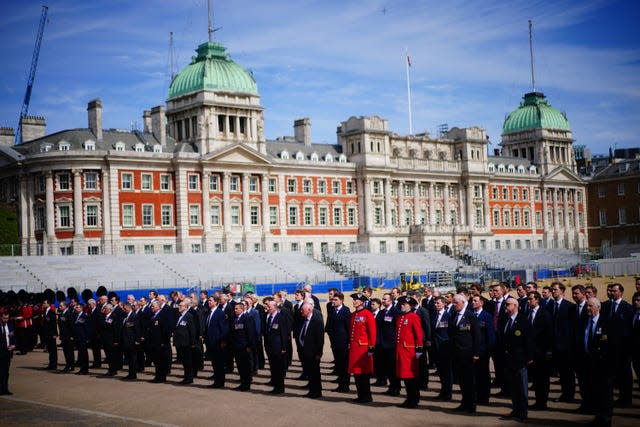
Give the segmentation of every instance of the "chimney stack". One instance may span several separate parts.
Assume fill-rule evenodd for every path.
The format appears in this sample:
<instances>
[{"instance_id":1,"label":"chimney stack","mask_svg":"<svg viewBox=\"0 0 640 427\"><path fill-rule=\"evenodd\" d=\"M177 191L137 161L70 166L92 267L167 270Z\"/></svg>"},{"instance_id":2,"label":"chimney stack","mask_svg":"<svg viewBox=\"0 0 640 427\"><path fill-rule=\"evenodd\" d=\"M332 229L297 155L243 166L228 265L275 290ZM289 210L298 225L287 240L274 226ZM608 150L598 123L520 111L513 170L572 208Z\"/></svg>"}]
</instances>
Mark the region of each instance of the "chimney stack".
<instances>
[{"instance_id":1,"label":"chimney stack","mask_svg":"<svg viewBox=\"0 0 640 427\"><path fill-rule=\"evenodd\" d=\"M96 137L97 141L102 141L103 137L102 120L102 104L100 99L96 98L88 103L87 112L88 110L88 125L89 129L93 132Z\"/></svg>"},{"instance_id":2,"label":"chimney stack","mask_svg":"<svg viewBox=\"0 0 640 427\"><path fill-rule=\"evenodd\" d=\"M20 118L21 138L20 144L22 143L37 139L42 137L45 135L46 127L46 123L44 117L40 116L24 116Z\"/></svg>"},{"instance_id":3,"label":"chimney stack","mask_svg":"<svg viewBox=\"0 0 640 427\"><path fill-rule=\"evenodd\" d=\"M15 135L14 129L10 127L0 127L0 146L10 147L14 145Z\"/></svg>"},{"instance_id":4,"label":"chimney stack","mask_svg":"<svg viewBox=\"0 0 640 427\"><path fill-rule=\"evenodd\" d=\"M161 144L162 146L166 146L166 128L165 123L166 119L164 110L162 106L156 106L151 109L151 123L152 133Z\"/></svg>"},{"instance_id":5,"label":"chimney stack","mask_svg":"<svg viewBox=\"0 0 640 427\"><path fill-rule=\"evenodd\" d=\"M151 110L144 110L143 114L144 132L145 133L152 133L152 128L153 130L152 123Z\"/></svg>"},{"instance_id":6,"label":"chimney stack","mask_svg":"<svg viewBox=\"0 0 640 427\"><path fill-rule=\"evenodd\" d=\"M302 118L294 121L294 137L296 142L302 143L306 146L311 146L311 123L309 118Z\"/></svg>"}]
</instances>

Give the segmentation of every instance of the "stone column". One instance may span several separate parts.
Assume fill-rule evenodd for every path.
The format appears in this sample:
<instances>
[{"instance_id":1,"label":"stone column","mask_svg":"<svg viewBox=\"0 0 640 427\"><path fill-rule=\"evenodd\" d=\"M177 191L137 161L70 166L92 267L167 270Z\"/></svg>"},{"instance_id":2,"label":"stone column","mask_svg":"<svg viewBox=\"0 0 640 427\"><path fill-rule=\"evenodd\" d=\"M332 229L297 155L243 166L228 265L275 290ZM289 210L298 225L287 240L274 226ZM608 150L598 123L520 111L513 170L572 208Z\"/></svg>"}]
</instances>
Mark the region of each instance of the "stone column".
<instances>
[{"instance_id":1,"label":"stone column","mask_svg":"<svg viewBox=\"0 0 640 427\"><path fill-rule=\"evenodd\" d=\"M435 225L435 183L430 181L429 186L428 194L429 202L429 219L428 224L432 226Z\"/></svg>"},{"instance_id":2,"label":"stone column","mask_svg":"<svg viewBox=\"0 0 640 427\"><path fill-rule=\"evenodd\" d=\"M482 184L482 189L484 196L483 206L484 210L484 225L485 229L491 229L491 214L489 202L489 184Z\"/></svg>"},{"instance_id":3,"label":"stone column","mask_svg":"<svg viewBox=\"0 0 640 427\"><path fill-rule=\"evenodd\" d=\"M77 255L81 254L81 244L84 237L83 232L83 227L84 223L83 218L82 182L82 170L72 170L73 176L73 202L74 210L73 208L74 225L73 248L73 253Z\"/></svg>"},{"instance_id":4,"label":"stone column","mask_svg":"<svg viewBox=\"0 0 640 427\"><path fill-rule=\"evenodd\" d=\"M384 183L384 204L385 208L384 212L385 216L383 224L386 224L386 227L389 228L392 226L391 222L392 200L391 201L392 183L391 178L385 178ZM365 209L369 210L373 207L365 205Z\"/></svg>"},{"instance_id":5,"label":"stone column","mask_svg":"<svg viewBox=\"0 0 640 427\"><path fill-rule=\"evenodd\" d=\"M449 183L444 182L443 187L443 195L444 199L443 220L444 224L448 225L451 223L451 219L449 213Z\"/></svg>"},{"instance_id":6,"label":"stone column","mask_svg":"<svg viewBox=\"0 0 640 427\"><path fill-rule=\"evenodd\" d=\"M466 185L466 223L469 227L470 230L475 230L476 225L474 219L474 193L473 189L474 185L468 181Z\"/></svg>"},{"instance_id":7,"label":"stone column","mask_svg":"<svg viewBox=\"0 0 640 427\"><path fill-rule=\"evenodd\" d=\"M420 211L420 197L419 199L420 182L415 180L414 185L414 190L413 203L414 207L413 216L413 224L416 225L420 225L420 217L419 219Z\"/></svg>"},{"instance_id":8,"label":"stone column","mask_svg":"<svg viewBox=\"0 0 640 427\"><path fill-rule=\"evenodd\" d=\"M211 223L210 204L209 183L211 172L207 170L203 170L202 173L202 222L204 230L203 231L203 252L214 252L210 246L209 242L211 238Z\"/></svg>"},{"instance_id":9,"label":"stone column","mask_svg":"<svg viewBox=\"0 0 640 427\"><path fill-rule=\"evenodd\" d=\"M535 221L536 212L535 207L535 188L532 186L528 187L530 206L529 204L530 216L530 223L529 227L532 232L531 237L532 235L532 248L535 247L535 243L536 233L537 227Z\"/></svg>"},{"instance_id":10,"label":"stone column","mask_svg":"<svg viewBox=\"0 0 640 427\"><path fill-rule=\"evenodd\" d=\"M405 223L404 221L405 217L405 212L404 214L405 209L404 188L404 181L399 179L398 184L398 201L397 208L398 216L397 214L398 222L397 227L403 227Z\"/></svg>"},{"instance_id":11,"label":"stone column","mask_svg":"<svg viewBox=\"0 0 640 427\"><path fill-rule=\"evenodd\" d=\"M227 235L231 230L231 224L230 201L230 191L229 189L231 174L230 172L224 172L223 175L223 226L225 238L229 237Z\"/></svg>"},{"instance_id":12,"label":"stone column","mask_svg":"<svg viewBox=\"0 0 640 427\"><path fill-rule=\"evenodd\" d=\"M45 174L45 197L46 219L46 233L47 247L42 249L44 254L55 254L55 243L56 239L55 228L55 216L53 179L53 175L52 171L47 171Z\"/></svg>"},{"instance_id":13,"label":"stone column","mask_svg":"<svg viewBox=\"0 0 640 427\"><path fill-rule=\"evenodd\" d=\"M286 201L287 199L287 189L286 182L284 173L277 176L278 182L278 193L279 215L279 220L281 231L281 235L283 236L287 234L288 225L288 214Z\"/></svg>"},{"instance_id":14,"label":"stone column","mask_svg":"<svg viewBox=\"0 0 640 427\"><path fill-rule=\"evenodd\" d=\"M101 183L102 187L102 210L103 250L103 254L112 254L112 236L111 211L110 188L109 174L107 170L103 170L102 173Z\"/></svg>"},{"instance_id":15,"label":"stone column","mask_svg":"<svg viewBox=\"0 0 640 427\"><path fill-rule=\"evenodd\" d=\"M269 193L269 176L266 174L261 174L261 192L262 214L262 229L265 236L269 234L270 230ZM266 245L263 249L266 250Z\"/></svg>"},{"instance_id":16,"label":"stone column","mask_svg":"<svg viewBox=\"0 0 640 427\"><path fill-rule=\"evenodd\" d=\"M28 215L29 221L28 225L29 233L28 232L29 240L29 255L37 255L37 242L35 236L35 197L34 197L36 181L36 175L32 175L29 176L27 184L27 197Z\"/></svg>"},{"instance_id":17,"label":"stone column","mask_svg":"<svg viewBox=\"0 0 640 427\"><path fill-rule=\"evenodd\" d=\"M188 253L187 246L189 238L189 220L188 185L187 171L178 165L175 169L175 180L176 220L177 237L176 244L176 253Z\"/></svg>"},{"instance_id":18,"label":"stone column","mask_svg":"<svg viewBox=\"0 0 640 427\"><path fill-rule=\"evenodd\" d=\"M568 231L570 227L568 219L569 217L569 204L568 195L570 190L568 188L564 188L563 191L563 209L564 225L564 229Z\"/></svg>"},{"instance_id":19,"label":"stone column","mask_svg":"<svg viewBox=\"0 0 640 427\"><path fill-rule=\"evenodd\" d=\"M365 223L366 227L365 230L368 234L372 231L373 227L373 214L374 206L372 205L371 194L371 178L364 178L364 189Z\"/></svg>"},{"instance_id":20,"label":"stone column","mask_svg":"<svg viewBox=\"0 0 640 427\"><path fill-rule=\"evenodd\" d=\"M242 183L242 214L243 228L243 232L245 236L250 232L250 217L249 194L249 187L250 173L244 173Z\"/></svg>"},{"instance_id":21,"label":"stone column","mask_svg":"<svg viewBox=\"0 0 640 427\"><path fill-rule=\"evenodd\" d=\"M556 231L557 230L559 229L558 214L558 189L556 188L552 188L553 211L552 220L553 227Z\"/></svg>"}]
</instances>

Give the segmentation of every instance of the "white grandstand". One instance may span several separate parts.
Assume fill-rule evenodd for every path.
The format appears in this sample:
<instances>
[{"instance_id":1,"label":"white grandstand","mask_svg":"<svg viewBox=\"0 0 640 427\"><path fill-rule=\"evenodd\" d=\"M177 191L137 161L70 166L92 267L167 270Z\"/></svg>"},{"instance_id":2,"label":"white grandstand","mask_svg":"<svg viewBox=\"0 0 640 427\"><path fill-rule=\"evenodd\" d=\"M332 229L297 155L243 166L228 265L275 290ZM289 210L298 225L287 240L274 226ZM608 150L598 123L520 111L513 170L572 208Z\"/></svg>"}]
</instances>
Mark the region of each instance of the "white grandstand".
<instances>
[{"instance_id":1,"label":"white grandstand","mask_svg":"<svg viewBox=\"0 0 640 427\"><path fill-rule=\"evenodd\" d=\"M289 282L313 282L346 279L325 265L299 253L262 253L167 254L94 256L0 257L0 290L15 290L24 289L31 292L40 292L47 288L56 289L64 289L71 287L93 289L103 284L108 290L198 286L204 288L214 287L233 282L248 282L256 284L284 283Z\"/></svg>"},{"instance_id":2,"label":"white grandstand","mask_svg":"<svg viewBox=\"0 0 640 427\"><path fill-rule=\"evenodd\" d=\"M511 270L533 269L535 270L544 268L548 269L559 268L568 268L581 262L581 256L566 249L511 249L507 250L467 250L465 253L474 260L475 263L481 263L490 268L495 268Z\"/></svg>"},{"instance_id":3,"label":"white grandstand","mask_svg":"<svg viewBox=\"0 0 640 427\"><path fill-rule=\"evenodd\" d=\"M335 253L328 257L333 265L345 271L355 273L359 275L378 276L396 276L402 273L414 271L424 273L434 271L446 271L450 272L455 271L458 267L458 261L444 254L437 252L406 252L404 253L390 253L386 254L374 253Z\"/></svg>"}]
</instances>

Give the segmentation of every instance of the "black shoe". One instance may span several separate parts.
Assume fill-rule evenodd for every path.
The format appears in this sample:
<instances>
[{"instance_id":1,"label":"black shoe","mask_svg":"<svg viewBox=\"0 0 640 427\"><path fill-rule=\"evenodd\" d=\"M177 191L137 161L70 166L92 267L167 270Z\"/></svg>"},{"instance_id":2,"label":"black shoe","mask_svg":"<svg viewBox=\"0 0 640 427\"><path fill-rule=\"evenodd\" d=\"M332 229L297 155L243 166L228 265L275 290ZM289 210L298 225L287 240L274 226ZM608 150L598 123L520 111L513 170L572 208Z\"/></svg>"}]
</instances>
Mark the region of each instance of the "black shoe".
<instances>
[{"instance_id":1,"label":"black shoe","mask_svg":"<svg viewBox=\"0 0 640 427\"><path fill-rule=\"evenodd\" d=\"M250 389L250 387L245 385L240 385L236 387L232 390L243 392L249 391Z\"/></svg>"},{"instance_id":2,"label":"black shoe","mask_svg":"<svg viewBox=\"0 0 640 427\"><path fill-rule=\"evenodd\" d=\"M77 375L88 375L89 372L86 370L80 370L80 371L75 374Z\"/></svg>"},{"instance_id":3,"label":"black shoe","mask_svg":"<svg viewBox=\"0 0 640 427\"><path fill-rule=\"evenodd\" d=\"M624 401L623 401L619 399L614 402L614 407L619 408L629 408L632 406L631 403L632 402Z\"/></svg>"},{"instance_id":4,"label":"black shoe","mask_svg":"<svg viewBox=\"0 0 640 427\"><path fill-rule=\"evenodd\" d=\"M298 377L295 379L304 381L308 380L308 376L307 376L303 374Z\"/></svg>"},{"instance_id":5,"label":"black shoe","mask_svg":"<svg viewBox=\"0 0 640 427\"><path fill-rule=\"evenodd\" d=\"M74 370L74 368L72 367L65 367L62 371L62 372L67 373L68 373Z\"/></svg>"},{"instance_id":6,"label":"black shoe","mask_svg":"<svg viewBox=\"0 0 640 427\"><path fill-rule=\"evenodd\" d=\"M451 401L452 397L451 395L444 394L440 394L434 398L436 399L434 400L445 401Z\"/></svg>"},{"instance_id":7,"label":"black shoe","mask_svg":"<svg viewBox=\"0 0 640 427\"><path fill-rule=\"evenodd\" d=\"M194 383L192 379L188 379L186 378L184 379L177 384L186 385Z\"/></svg>"},{"instance_id":8,"label":"black shoe","mask_svg":"<svg viewBox=\"0 0 640 427\"><path fill-rule=\"evenodd\" d=\"M466 406L461 404L457 407L453 409L453 411L458 412L465 412L467 411L467 407Z\"/></svg>"},{"instance_id":9,"label":"black shoe","mask_svg":"<svg viewBox=\"0 0 640 427\"><path fill-rule=\"evenodd\" d=\"M117 374L116 373L112 371L109 371L102 375L105 377L113 377Z\"/></svg>"},{"instance_id":10,"label":"black shoe","mask_svg":"<svg viewBox=\"0 0 640 427\"><path fill-rule=\"evenodd\" d=\"M123 380L136 380L137 378L137 376L135 375L128 375L124 377L123 376Z\"/></svg>"},{"instance_id":11,"label":"black shoe","mask_svg":"<svg viewBox=\"0 0 640 427\"><path fill-rule=\"evenodd\" d=\"M151 383L163 383L167 380L165 379L159 378L155 378L149 381Z\"/></svg>"},{"instance_id":12,"label":"black shoe","mask_svg":"<svg viewBox=\"0 0 640 427\"><path fill-rule=\"evenodd\" d=\"M398 405L398 407L410 409L414 409L418 406L417 402L406 401L401 404Z\"/></svg>"},{"instance_id":13,"label":"black shoe","mask_svg":"<svg viewBox=\"0 0 640 427\"><path fill-rule=\"evenodd\" d=\"M4 392L0 393L0 395L9 396L13 395L13 393L9 391Z\"/></svg>"},{"instance_id":14,"label":"black shoe","mask_svg":"<svg viewBox=\"0 0 640 427\"><path fill-rule=\"evenodd\" d=\"M310 392L306 394L303 396L309 398L314 399L321 398L322 396L323 395L319 392Z\"/></svg>"},{"instance_id":15,"label":"black shoe","mask_svg":"<svg viewBox=\"0 0 640 427\"><path fill-rule=\"evenodd\" d=\"M334 392L343 393L348 393L350 392L350 388L347 386L340 386L333 390Z\"/></svg>"},{"instance_id":16,"label":"black shoe","mask_svg":"<svg viewBox=\"0 0 640 427\"><path fill-rule=\"evenodd\" d=\"M268 394L275 395L279 395L284 394L284 389L275 388L268 392Z\"/></svg>"},{"instance_id":17,"label":"black shoe","mask_svg":"<svg viewBox=\"0 0 640 427\"><path fill-rule=\"evenodd\" d=\"M363 404L370 403L373 401L372 397L357 397L359 398L352 399L351 402L357 404Z\"/></svg>"},{"instance_id":18,"label":"black shoe","mask_svg":"<svg viewBox=\"0 0 640 427\"><path fill-rule=\"evenodd\" d=\"M55 370L58 368L55 366L50 366L52 365L45 367L44 370Z\"/></svg>"},{"instance_id":19,"label":"black shoe","mask_svg":"<svg viewBox=\"0 0 640 427\"><path fill-rule=\"evenodd\" d=\"M384 395L393 396L398 396L400 395L400 391L398 390L394 390L390 389L383 392Z\"/></svg>"},{"instance_id":20,"label":"black shoe","mask_svg":"<svg viewBox=\"0 0 640 427\"><path fill-rule=\"evenodd\" d=\"M92 364L90 367L93 369L101 369L101 364Z\"/></svg>"},{"instance_id":21,"label":"black shoe","mask_svg":"<svg viewBox=\"0 0 640 427\"><path fill-rule=\"evenodd\" d=\"M377 381L371 385L378 387L383 387L387 385L387 382L385 381Z\"/></svg>"},{"instance_id":22,"label":"black shoe","mask_svg":"<svg viewBox=\"0 0 640 427\"><path fill-rule=\"evenodd\" d=\"M529 408L531 410L547 410L548 408L546 404L542 404L534 403L536 404L529 405L528 409Z\"/></svg>"}]
</instances>

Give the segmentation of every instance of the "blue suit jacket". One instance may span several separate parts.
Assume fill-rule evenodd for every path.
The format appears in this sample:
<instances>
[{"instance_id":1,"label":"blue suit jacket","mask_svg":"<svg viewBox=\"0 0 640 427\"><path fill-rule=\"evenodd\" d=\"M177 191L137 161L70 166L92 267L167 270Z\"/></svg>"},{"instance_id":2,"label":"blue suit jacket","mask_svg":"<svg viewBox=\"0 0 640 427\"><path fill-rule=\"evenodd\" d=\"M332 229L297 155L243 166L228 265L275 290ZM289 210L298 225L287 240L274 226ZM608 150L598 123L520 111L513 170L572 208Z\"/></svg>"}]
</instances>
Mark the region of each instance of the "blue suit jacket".
<instances>
[{"instance_id":1,"label":"blue suit jacket","mask_svg":"<svg viewBox=\"0 0 640 427\"><path fill-rule=\"evenodd\" d=\"M495 345L496 337L496 333L493 320L493 316L488 312L483 309L480 314L476 316L478 320L478 324L480 328L481 333L480 334L479 347L478 351L481 356L487 355L491 353Z\"/></svg>"},{"instance_id":2,"label":"blue suit jacket","mask_svg":"<svg viewBox=\"0 0 640 427\"><path fill-rule=\"evenodd\" d=\"M450 314L445 310L439 324L437 324L438 312L434 312L434 316L431 320L432 324L432 335L433 337L432 344L436 353L437 353L439 358L448 357L450 356L450 345L448 329L448 324L450 320Z\"/></svg>"},{"instance_id":3,"label":"blue suit jacket","mask_svg":"<svg viewBox=\"0 0 640 427\"><path fill-rule=\"evenodd\" d=\"M206 330L205 339L208 346L217 346L222 342L227 341L229 332L228 325L224 312L219 305L214 311L208 326L207 326L205 318L205 324Z\"/></svg>"}]
</instances>

